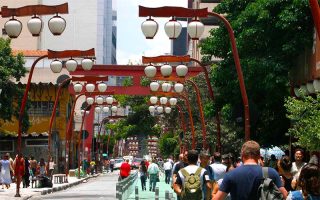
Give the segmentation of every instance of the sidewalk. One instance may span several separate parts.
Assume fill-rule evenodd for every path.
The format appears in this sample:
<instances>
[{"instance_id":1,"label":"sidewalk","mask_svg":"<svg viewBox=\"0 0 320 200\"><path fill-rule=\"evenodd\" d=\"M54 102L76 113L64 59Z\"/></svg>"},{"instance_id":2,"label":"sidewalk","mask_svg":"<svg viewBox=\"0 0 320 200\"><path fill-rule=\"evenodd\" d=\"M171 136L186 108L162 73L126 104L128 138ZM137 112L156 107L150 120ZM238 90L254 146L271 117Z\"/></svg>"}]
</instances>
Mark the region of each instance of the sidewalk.
<instances>
[{"instance_id":1,"label":"sidewalk","mask_svg":"<svg viewBox=\"0 0 320 200\"><path fill-rule=\"evenodd\" d=\"M176 195L171 187L171 184L166 184L164 178L165 180L165 175L161 173L160 176L160 183L159 181L156 185L156 187L159 187L159 200L164 200L165 198L165 192L167 189L170 193L174 193L175 200L176 199L177 199ZM139 190L139 199L143 200L146 199L150 200L155 199L155 192L153 192L149 191L149 178L147 181L146 186L147 190L146 191L142 191L140 178L139 179L136 186L138 186ZM129 196L128 200L135 200L135 194L134 190L130 196Z\"/></svg>"},{"instance_id":2,"label":"sidewalk","mask_svg":"<svg viewBox=\"0 0 320 200\"><path fill-rule=\"evenodd\" d=\"M77 177L68 177L68 183L57 184L53 184L53 188L31 188L31 186L28 188L22 188L22 183L20 189L20 193L21 197L20 198L14 197L16 193L16 184L12 183L10 188L8 189L0 189L0 199L3 200L16 200L21 199L25 200L30 198L33 196L38 195L42 195L58 191L63 190L68 188L79 184L83 182L87 182L85 181L90 178L96 177L101 174L97 174L97 175L85 177L85 178L78 179Z\"/></svg>"}]
</instances>

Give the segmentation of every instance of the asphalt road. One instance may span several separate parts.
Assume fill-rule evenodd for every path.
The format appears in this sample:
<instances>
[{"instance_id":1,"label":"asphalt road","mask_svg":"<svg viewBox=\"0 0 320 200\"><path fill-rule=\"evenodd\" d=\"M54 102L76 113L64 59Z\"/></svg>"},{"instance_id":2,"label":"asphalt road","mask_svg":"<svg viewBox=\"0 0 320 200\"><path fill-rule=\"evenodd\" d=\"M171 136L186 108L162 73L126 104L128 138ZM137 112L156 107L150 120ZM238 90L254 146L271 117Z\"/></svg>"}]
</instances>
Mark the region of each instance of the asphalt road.
<instances>
[{"instance_id":1,"label":"asphalt road","mask_svg":"<svg viewBox=\"0 0 320 200\"><path fill-rule=\"evenodd\" d=\"M99 177L95 178L89 179L87 183L82 183L76 186L67 189L62 191L51 193L51 194L32 197L31 200L40 200L45 199L49 200L53 199L58 200L56 199L71 200L91 200L89 199L95 200L99 199L104 200L111 200L116 199L116 185L118 178L118 172L116 171L111 174L101 175Z\"/></svg>"}]
</instances>

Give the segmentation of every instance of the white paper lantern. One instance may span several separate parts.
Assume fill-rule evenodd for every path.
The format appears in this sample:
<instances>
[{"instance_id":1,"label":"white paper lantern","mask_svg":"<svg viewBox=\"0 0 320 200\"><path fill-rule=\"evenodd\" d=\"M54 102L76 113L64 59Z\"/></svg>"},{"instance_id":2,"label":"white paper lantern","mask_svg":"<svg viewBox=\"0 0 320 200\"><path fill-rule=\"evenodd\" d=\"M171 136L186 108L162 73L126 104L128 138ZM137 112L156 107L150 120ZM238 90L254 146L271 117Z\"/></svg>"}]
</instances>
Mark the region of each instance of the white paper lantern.
<instances>
[{"instance_id":1,"label":"white paper lantern","mask_svg":"<svg viewBox=\"0 0 320 200\"><path fill-rule=\"evenodd\" d=\"M160 106L156 108L157 112L159 113L163 113L163 108L164 107Z\"/></svg>"},{"instance_id":2,"label":"white paper lantern","mask_svg":"<svg viewBox=\"0 0 320 200\"><path fill-rule=\"evenodd\" d=\"M73 88L74 86L74 90L76 93L80 93L81 92L83 88L82 84L78 83L74 84Z\"/></svg>"},{"instance_id":3,"label":"white paper lantern","mask_svg":"<svg viewBox=\"0 0 320 200\"><path fill-rule=\"evenodd\" d=\"M27 26L29 31L32 35L33 36L37 37L38 36L39 36L43 26L42 24L43 24L41 19L39 17L35 16L33 17L27 22Z\"/></svg>"},{"instance_id":4,"label":"white paper lantern","mask_svg":"<svg viewBox=\"0 0 320 200\"><path fill-rule=\"evenodd\" d=\"M52 71L52 72L56 73L60 73L62 69L63 64L62 63L62 62L58 60L54 60L50 63L50 67Z\"/></svg>"},{"instance_id":5,"label":"white paper lantern","mask_svg":"<svg viewBox=\"0 0 320 200\"><path fill-rule=\"evenodd\" d=\"M92 105L94 102L94 98L90 97L87 97L86 102L90 105Z\"/></svg>"},{"instance_id":6,"label":"white paper lantern","mask_svg":"<svg viewBox=\"0 0 320 200\"><path fill-rule=\"evenodd\" d=\"M160 100L160 104L164 105L167 104L168 99L166 98L168 97L161 97Z\"/></svg>"},{"instance_id":7,"label":"white paper lantern","mask_svg":"<svg viewBox=\"0 0 320 200\"><path fill-rule=\"evenodd\" d=\"M165 107L165 113L169 114L171 111L171 107Z\"/></svg>"},{"instance_id":8,"label":"white paper lantern","mask_svg":"<svg viewBox=\"0 0 320 200\"><path fill-rule=\"evenodd\" d=\"M150 86L151 91L155 92L158 91L158 90L160 86L158 82L152 82L151 81Z\"/></svg>"},{"instance_id":9,"label":"white paper lantern","mask_svg":"<svg viewBox=\"0 0 320 200\"><path fill-rule=\"evenodd\" d=\"M86 84L85 88L86 86L86 91L89 92L93 92L95 89L95 85L90 83L88 84Z\"/></svg>"},{"instance_id":10,"label":"white paper lantern","mask_svg":"<svg viewBox=\"0 0 320 200\"><path fill-rule=\"evenodd\" d=\"M85 71L91 70L93 65L93 60L91 59L85 58L87 59L84 59L81 61L82 67Z\"/></svg>"},{"instance_id":11,"label":"white paper lantern","mask_svg":"<svg viewBox=\"0 0 320 200\"><path fill-rule=\"evenodd\" d=\"M187 75L188 71L188 67L185 65L178 65L176 68L176 72L177 76L181 77L185 77Z\"/></svg>"},{"instance_id":12,"label":"white paper lantern","mask_svg":"<svg viewBox=\"0 0 320 200\"><path fill-rule=\"evenodd\" d=\"M61 35L65 29L66 25L66 20L59 16L55 16L53 17L48 21L48 25L49 29L53 35Z\"/></svg>"},{"instance_id":13,"label":"white paper lantern","mask_svg":"<svg viewBox=\"0 0 320 200\"><path fill-rule=\"evenodd\" d=\"M78 64L76 60L72 59L68 59L70 60L66 61L65 65L66 65L67 70L70 72L72 72L76 70Z\"/></svg>"},{"instance_id":14,"label":"white paper lantern","mask_svg":"<svg viewBox=\"0 0 320 200\"><path fill-rule=\"evenodd\" d=\"M149 78L152 78L156 75L157 71L156 67L152 65L148 65L150 66L145 67L144 71L146 76Z\"/></svg>"},{"instance_id":15,"label":"white paper lantern","mask_svg":"<svg viewBox=\"0 0 320 200\"><path fill-rule=\"evenodd\" d=\"M98 84L98 88L99 92L105 92L107 88L107 84L106 84L102 82Z\"/></svg>"},{"instance_id":16,"label":"white paper lantern","mask_svg":"<svg viewBox=\"0 0 320 200\"><path fill-rule=\"evenodd\" d=\"M174 89L176 93L181 93L182 92L184 88L183 84L179 83L177 83L174 85Z\"/></svg>"},{"instance_id":17,"label":"white paper lantern","mask_svg":"<svg viewBox=\"0 0 320 200\"><path fill-rule=\"evenodd\" d=\"M170 97L169 102L171 106L175 106L177 103L177 99L175 98L171 98Z\"/></svg>"},{"instance_id":18,"label":"white paper lantern","mask_svg":"<svg viewBox=\"0 0 320 200\"><path fill-rule=\"evenodd\" d=\"M155 107L153 106L149 106L149 112L152 113L155 111Z\"/></svg>"},{"instance_id":19,"label":"white paper lantern","mask_svg":"<svg viewBox=\"0 0 320 200\"><path fill-rule=\"evenodd\" d=\"M201 22L197 20L193 20L195 21L190 22L187 27L187 31L192 40L199 40L199 39L203 33L204 31L204 24Z\"/></svg>"},{"instance_id":20,"label":"white paper lantern","mask_svg":"<svg viewBox=\"0 0 320 200\"><path fill-rule=\"evenodd\" d=\"M172 66L171 66L167 64L166 64L162 66L161 67L160 69L162 76L167 77L169 77L172 73Z\"/></svg>"},{"instance_id":21,"label":"white paper lantern","mask_svg":"<svg viewBox=\"0 0 320 200\"><path fill-rule=\"evenodd\" d=\"M96 113L100 113L101 112L101 108L99 107L95 107L95 111Z\"/></svg>"},{"instance_id":22,"label":"white paper lantern","mask_svg":"<svg viewBox=\"0 0 320 200\"><path fill-rule=\"evenodd\" d=\"M106 100L107 104L110 104L110 106L113 102L113 97L107 97Z\"/></svg>"},{"instance_id":23,"label":"white paper lantern","mask_svg":"<svg viewBox=\"0 0 320 200\"><path fill-rule=\"evenodd\" d=\"M156 34L158 30L158 23L154 20L150 18L148 19L141 24L141 29L147 40L148 39L153 39Z\"/></svg>"},{"instance_id":24,"label":"white paper lantern","mask_svg":"<svg viewBox=\"0 0 320 200\"><path fill-rule=\"evenodd\" d=\"M103 112L108 113L109 111L109 107L105 106L104 108L103 106Z\"/></svg>"},{"instance_id":25,"label":"white paper lantern","mask_svg":"<svg viewBox=\"0 0 320 200\"><path fill-rule=\"evenodd\" d=\"M170 40L171 39L175 39L180 35L182 28L182 27L181 23L177 21L174 19L171 20L166 23L164 28L166 33Z\"/></svg>"},{"instance_id":26,"label":"white paper lantern","mask_svg":"<svg viewBox=\"0 0 320 200\"><path fill-rule=\"evenodd\" d=\"M158 100L158 97L154 96L150 97L150 103L152 104L156 104Z\"/></svg>"},{"instance_id":27,"label":"white paper lantern","mask_svg":"<svg viewBox=\"0 0 320 200\"><path fill-rule=\"evenodd\" d=\"M165 92L169 92L171 90L172 86L170 83L163 83L162 86L162 91Z\"/></svg>"},{"instance_id":28,"label":"white paper lantern","mask_svg":"<svg viewBox=\"0 0 320 200\"><path fill-rule=\"evenodd\" d=\"M320 80L319 79L315 79L313 82L313 86L314 86L316 92L319 92L320 90Z\"/></svg>"},{"instance_id":29,"label":"white paper lantern","mask_svg":"<svg viewBox=\"0 0 320 200\"><path fill-rule=\"evenodd\" d=\"M4 27L7 34L10 38L17 38L20 34L22 30L22 24L19 20L12 18L14 19L11 19L5 23Z\"/></svg>"},{"instance_id":30,"label":"white paper lantern","mask_svg":"<svg viewBox=\"0 0 320 200\"><path fill-rule=\"evenodd\" d=\"M116 111L117 113L117 108L118 110L117 106L112 106L111 109L111 111L115 113Z\"/></svg>"},{"instance_id":31,"label":"white paper lantern","mask_svg":"<svg viewBox=\"0 0 320 200\"><path fill-rule=\"evenodd\" d=\"M99 96L96 98L96 103L100 105L104 102L104 101L103 97Z\"/></svg>"},{"instance_id":32,"label":"white paper lantern","mask_svg":"<svg viewBox=\"0 0 320 200\"><path fill-rule=\"evenodd\" d=\"M315 89L313 85L313 82L308 82L306 86L307 88L308 93L311 94L315 93Z\"/></svg>"}]
</instances>

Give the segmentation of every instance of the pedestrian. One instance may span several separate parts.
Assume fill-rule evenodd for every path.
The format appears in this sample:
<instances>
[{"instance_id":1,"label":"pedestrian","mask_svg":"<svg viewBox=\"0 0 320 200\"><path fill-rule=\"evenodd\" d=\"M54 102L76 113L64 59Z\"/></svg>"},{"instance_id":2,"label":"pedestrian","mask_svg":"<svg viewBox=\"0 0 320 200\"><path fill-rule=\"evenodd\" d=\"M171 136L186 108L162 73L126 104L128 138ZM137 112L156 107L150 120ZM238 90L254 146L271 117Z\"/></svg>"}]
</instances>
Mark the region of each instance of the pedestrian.
<instances>
[{"instance_id":1,"label":"pedestrian","mask_svg":"<svg viewBox=\"0 0 320 200\"><path fill-rule=\"evenodd\" d=\"M298 149L295 150L295 152L294 156L295 162L292 163L291 173L293 174L292 187L292 188L296 189L300 189L301 188L297 188L297 184L300 173L303 166L307 164L304 162L303 161L304 156L304 152L303 150L298 148Z\"/></svg>"},{"instance_id":2,"label":"pedestrian","mask_svg":"<svg viewBox=\"0 0 320 200\"><path fill-rule=\"evenodd\" d=\"M13 163L14 175L16 179L17 183L17 185L21 185L20 184L25 173L25 161L22 154L20 153L18 154L17 154Z\"/></svg>"},{"instance_id":3,"label":"pedestrian","mask_svg":"<svg viewBox=\"0 0 320 200\"><path fill-rule=\"evenodd\" d=\"M184 151L182 158L183 159L179 161L174 167L172 174L173 174L172 177L172 188L173 188L177 178L178 172L181 169L187 166L188 166L188 151L186 151L188 150ZM177 199L178 200L180 200L180 196L178 194Z\"/></svg>"},{"instance_id":4,"label":"pedestrian","mask_svg":"<svg viewBox=\"0 0 320 200\"><path fill-rule=\"evenodd\" d=\"M45 176L47 173L47 169L46 165L47 166L45 162L44 158L41 158L39 163L38 164L38 168L37 166L38 172L38 174L41 176Z\"/></svg>"},{"instance_id":5,"label":"pedestrian","mask_svg":"<svg viewBox=\"0 0 320 200\"><path fill-rule=\"evenodd\" d=\"M178 196L180 196L182 200L202 200L204 196L205 197L208 195L204 194L203 193L203 187L207 187L206 191L209 192L209 189L211 186L209 175L207 171L203 168L199 166L197 166L198 156L198 152L195 150L189 150L187 154L188 164L188 166L181 168L178 172L176 181L174 184L174 190ZM211 156L208 156L208 162L210 157Z\"/></svg>"},{"instance_id":6,"label":"pedestrian","mask_svg":"<svg viewBox=\"0 0 320 200\"><path fill-rule=\"evenodd\" d=\"M150 179L149 186L149 191L151 191L155 192L156 183L159 182L159 173L160 171L155 159L153 159L151 163L151 165L150 163L148 169L149 181Z\"/></svg>"},{"instance_id":7,"label":"pedestrian","mask_svg":"<svg viewBox=\"0 0 320 200\"><path fill-rule=\"evenodd\" d=\"M120 167L120 174L121 180L126 178L130 175L131 169L131 167L129 163L129 159L126 159L125 162L122 163Z\"/></svg>"},{"instance_id":8,"label":"pedestrian","mask_svg":"<svg viewBox=\"0 0 320 200\"><path fill-rule=\"evenodd\" d=\"M284 186L287 191L292 191L293 189L291 185L293 178L293 176L290 170L291 170L292 166L292 162L290 160L289 156L284 155L280 160L279 160L277 164L277 168L276 168L280 176Z\"/></svg>"},{"instance_id":9,"label":"pedestrian","mask_svg":"<svg viewBox=\"0 0 320 200\"><path fill-rule=\"evenodd\" d=\"M115 160L116 159L112 158L110 160L110 169L112 173L114 169Z\"/></svg>"},{"instance_id":10,"label":"pedestrian","mask_svg":"<svg viewBox=\"0 0 320 200\"><path fill-rule=\"evenodd\" d=\"M276 169L278 161L275 155L273 154L272 153L268 162L268 167L272 167L272 168Z\"/></svg>"},{"instance_id":11,"label":"pedestrian","mask_svg":"<svg viewBox=\"0 0 320 200\"><path fill-rule=\"evenodd\" d=\"M145 162L146 161L142 160L139 167L140 178L141 182L142 190L146 191L146 180L148 175L147 172L147 168L145 164Z\"/></svg>"},{"instance_id":12,"label":"pedestrian","mask_svg":"<svg viewBox=\"0 0 320 200\"><path fill-rule=\"evenodd\" d=\"M318 165L313 163L309 163L302 167L298 180L298 185L303 190L291 191L288 196L286 200L320 200L320 169Z\"/></svg>"},{"instance_id":13,"label":"pedestrian","mask_svg":"<svg viewBox=\"0 0 320 200\"><path fill-rule=\"evenodd\" d=\"M211 200L211 189L212 191L214 181L213 176L213 170L211 166L209 165L210 163L210 157L211 157L208 151L204 150L200 152L200 157L199 155L200 161L200 167L204 168L207 172L209 177L209 187L205 186L207 185L205 184L202 185L202 189L203 195L202 193L203 200Z\"/></svg>"},{"instance_id":14,"label":"pedestrian","mask_svg":"<svg viewBox=\"0 0 320 200\"><path fill-rule=\"evenodd\" d=\"M12 167L9 160L9 155L7 154L5 154L0 162L1 164L1 175L0 177L2 185L2 189L4 189L4 185L8 190L10 187L10 183L11 185L12 181L11 177L10 172L13 171Z\"/></svg>"},{"instance_id":15,"label":"pedestrian","mask_svg":"<svg viewBox=\"0 0 320 200\"><path fill-rule=\"evenodd\" d=\"M30 185L30 177L29 179L30 175L29 171L30 167L30 163L27 157L24 158L25 164L25 168L24 170L25 172L23 176L23 188L28 188Z\"/></svg>"},{"instance_id":16,"label":"pedestrian","mask_svg":"<svg viewBox=\"0 0 320 200\"><path fill-rule=\"evenodd\" d=\"M107 173L109 173L110 165L110 160L107 158L104 162L104 166Z\"/></svg>"},{"instance_id":17,"label":"pedestrian","mask_svg":"<svg viewBox=\"0 0 320 200\"><path fill-rule=\"evenodd\" d=\"M212 168L213 172L213 178L216 183L218 180L223 178L226 172L227 168L228 167L224 164L222 164L222 158L220 152L214 152L213 157L213 159L214 163L209 166Z\"/></svg>"},{"instance_id":18,"label":"pedestrian","mask_svg":"<svg viewBox=\"0 0 320 200\"><path fill-rule=\"evenodd\" d=\"M50 180L52 180L52 178L56 164L55 163L53 157L50 157L49 166L48 177L49 175Z\"/></svg>"},{"instance_id":19,"label":"pedestrian","mask_svg":"<svg viewBox=\"0 0 320 200\"><path fill-rule=\"evenodd\" d=\"M165 162L163 167L165 171L165 182L166 184L170 184L170 179L172 167L172 164L168 158L166 162Z\"/></svg>"},{"instance_id":20,"label":"pedestrian","mask_svg":"<svg viewBox=\"0 0 320 200\"><path fill-rule=\"evenodd\" d=\"M31 154L30 158L31 160L30 161L30 165L32 172L33 176L36 176L37 169L37 165L38 165L37 161Z\"/></svg>"},{"instance_id":21,"label":"pedestrian","mask_svg":"<svg viewBox=\"0 0 320 200\"><path fill-rule=\"evenodd\" d=\"M241 149L241 156L244 164L240 166L225 174L225 175L217 193L214 198L214 200L223 200L229 192L232 199L251 200L258 199L258 189L263 179L262 168L258 163L258 161L260 158L260 145L256 142L251 140L244 143ZM285 199L288 193L283 186L280 177L276 171L276 170L272 168L268 168L268 177L272 179L275 184L279 189Z\"/></svg>"},{"instance_id":22,"label":"pedestrian","mask_svg":"<svg viewBox=\"0 0 320 200\"><path fill-rule=\"evenodd\" d=\"M90 163L90 171L91 175L93 175L95 171L95 166L96 164L94 160L93 159Z\"/></svg>"}]
</instances>

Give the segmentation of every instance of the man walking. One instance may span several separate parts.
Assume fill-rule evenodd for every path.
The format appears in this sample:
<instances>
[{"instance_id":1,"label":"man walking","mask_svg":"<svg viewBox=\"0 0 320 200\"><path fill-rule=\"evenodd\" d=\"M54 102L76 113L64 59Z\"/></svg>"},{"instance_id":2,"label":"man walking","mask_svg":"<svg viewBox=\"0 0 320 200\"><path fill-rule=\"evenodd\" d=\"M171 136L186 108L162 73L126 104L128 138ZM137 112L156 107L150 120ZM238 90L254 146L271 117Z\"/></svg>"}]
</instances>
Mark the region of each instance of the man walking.
<instances>
[{"instance_id":1,"label":"man walking","mask_svg":"<svg viewBox=\"0 0 320 200\"><path fill-rule=\"evenodd\" d=\"M164 163L165 177L165 182L166 184L170 184L170 179L172 167L172 164L169 159L166 160L168 161Z\"/></svg>"},{"instance_id":2,"label":"man walking","mask_svg":"<svg viewBox=\"0 0 320 200\"><path fill-rule=\"evenodd\" d=\"M241 151L241 157L244 164L225 174L225 175L217 193L214 197L214 200L223 200L230 192L231 199L235 199L248 200L258 199L258 188L261 183L261 180L263 180L262 167L258 163L260 156L260 146L257 142L253 141L248 141L243 144ZM272 179L275 184L283 195L285 200L287 192L283 186L280 178L277 172L272 168L268 168L268 177Z\"/></svg>"},{"instance_id":3,"label":"man walking","mask_svg":"<svg viewBox=\"0 0 320 200\"><path fill-rule=\"evenodd\" d=\"M159 171L160 171L158 166L155 162L157 161L154 159L151 164L150 164L148 168L148 172L150 180L149 191L151 191L151 189L154 193L155 192L156 182L158 181L159 177Z\"/></svg>"},{"instance_id":4,"label":"man walking","mask_svg":"<svg viewBox=\"0 0 320 200\"><path fill-rule=\"evenodd\" d=\"M125 159L127 160L121 164L120 169L120 175L121 179L125 179L126 178L130 175L131 167L129 163L129 159Z\"/></svg>"}]
</instances>

